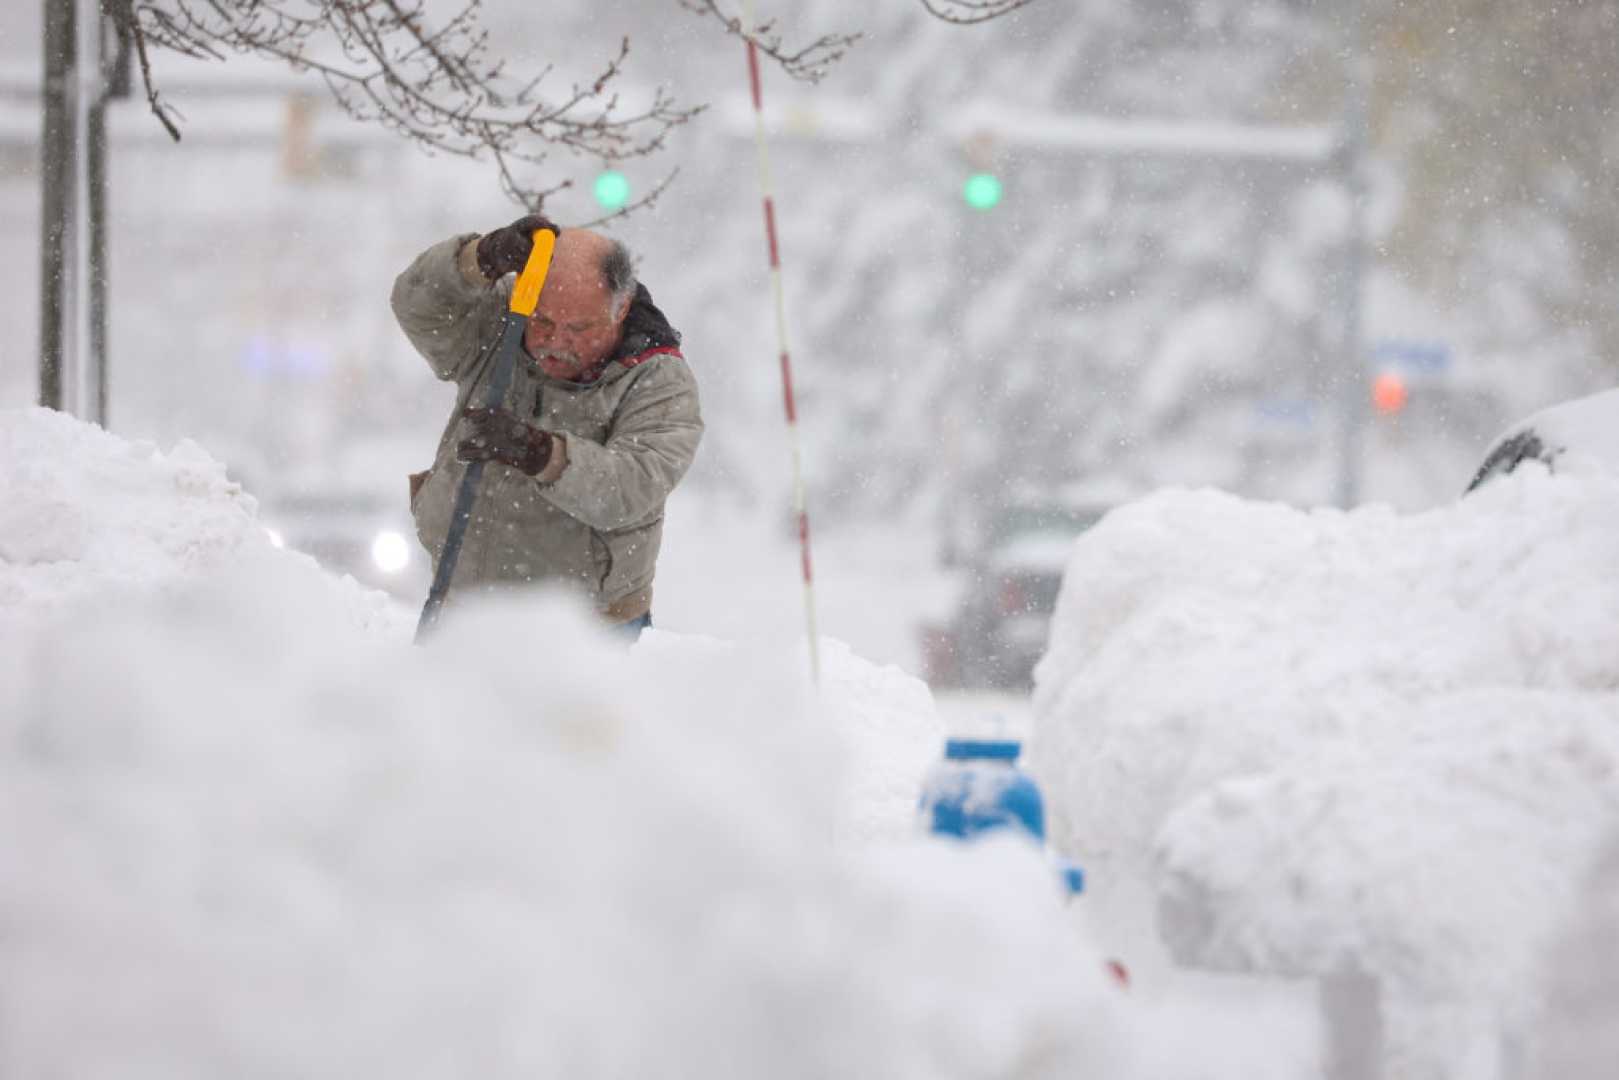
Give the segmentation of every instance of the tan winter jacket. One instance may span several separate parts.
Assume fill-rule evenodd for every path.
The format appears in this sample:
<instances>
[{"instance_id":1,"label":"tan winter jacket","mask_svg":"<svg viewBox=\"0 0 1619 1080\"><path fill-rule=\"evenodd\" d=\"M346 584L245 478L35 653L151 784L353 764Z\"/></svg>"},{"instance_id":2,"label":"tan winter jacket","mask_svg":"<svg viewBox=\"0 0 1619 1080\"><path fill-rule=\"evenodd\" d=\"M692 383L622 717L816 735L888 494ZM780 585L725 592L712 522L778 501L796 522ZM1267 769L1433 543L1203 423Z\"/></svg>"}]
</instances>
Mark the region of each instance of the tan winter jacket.
<instances>
[{"instance_id":1,"label":"tan winter jacket","mask_svg":"<svg viewBox=\"0 0 1619 1080\"><path fill-rule=\"evenodd\" d=\"M625 342L595 381L577 384L548 377L526 355L517 367L503 407L561 439L550 465L538 478L490 460L451 584L450 599L477 590L560 582L578 586L609 622L621 622L649 612L666 497L690 466L703 429L695 380L677 348L667 343L635 352L627 330ZM440 379L458 384L457 402L425 480L413 478L412 509L419 537L437 567L464 466L455 460L462 408L482 403L511 281L490 288L461 254L474 233L448 239L426 250L397 278L390 301L400 326ZM643 288L636 298L667 328Z\"/></svg>"}]
</instances>

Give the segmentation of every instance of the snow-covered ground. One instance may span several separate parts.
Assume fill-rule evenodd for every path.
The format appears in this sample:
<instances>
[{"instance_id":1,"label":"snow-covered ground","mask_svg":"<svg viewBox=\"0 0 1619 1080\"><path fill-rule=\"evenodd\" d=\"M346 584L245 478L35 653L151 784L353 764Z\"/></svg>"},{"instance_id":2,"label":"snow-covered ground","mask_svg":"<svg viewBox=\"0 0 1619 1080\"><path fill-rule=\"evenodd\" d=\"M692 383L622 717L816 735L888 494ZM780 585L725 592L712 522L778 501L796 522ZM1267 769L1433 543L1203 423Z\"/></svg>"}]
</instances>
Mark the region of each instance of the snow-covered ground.
<instances>
[{"instance_id":1,"label":"snow-covered ground","mask_svg":"<svg viewBox=\"0 0 1619 1080\"><path fill-rule=\"evenodd\" d=\"M1563 1080L1605 1080L1613 1075L1619 1056L1619 972L1619 831L1609 837L1584 887L1569 923L1560 935L1546 963L1546 1022L1528 1075Z\"/></svg>"},{"instance_id":2,"label":"snow-covered ground","mask_svg":"<svg viewBox=\"0 0 1619 1080\"><path fill-rule=\"evenodd\" d=\"M657 630L626 651L559 598L541 596L462 612L425 649L410 645L413 613L268 543L251 502L200 447L131 443L55 413L0 410L0 965L0 1073L9 1076L481 1076L1282 1077L1312 1050L1304 1028L1283 1055L1196 1002L1137 999L1113 987L1075 909L1063 907L1044 858L1016 839L964 849L913 834L916 779L936 750L941 725L924 685L827 638L821 694L807 688L800 648Z\"/></svg>"},{"instance_id":3,"label":"snow-covered ground","mask_svg":"<svg viewBox=\"0 0 1619 1080\"><path fill-rule=\"evenodd\" d=\"M1619 566L1619 478L1567 458L1556 476L1532 464L1452 505L1408 516L1383 508L1308 512L1207 491L1167 491L1114 513L1075 545L1034 698L1033 766L1045 784L1056 844L1093 871L1096 928L1103 942L1150 969L1159 927L1176 960L1193 966L1309 979L1352 970L1379 981L1387 1076L1488 1078L1507 1075L1535 1046L1546 943L1564 919L1598 842L1619 815Z\"/></svg>"},{"instance_id":4,"label":"snow-covered ground","mask_svg":"<svg viewBox=\"0 0 1619 1080\"><path fill-rule=\"evenodd\" d=\"M806 630L796 523L785 511L776 519L686 490L677 490L669 502L664 544L660 557L654 616L658 625L683 632L784 643L801 640ZM824 633L848 642L863 658L920 671L920 621L945 616L954 597L951 580L939 569L931 530L901 522L885 526L851 526L815 531L812 541L818 628Z\"/></svg>"},{"instance_id":5,"label":"snow-covered ground","mask_svg":"<svg viewBox=\"0 0 1619 1080\"><path fill-rule=\"evenodd\" d=\"M425 649L410 644L415 612L269 543L252 502L200 446L132 443L60 415L0 410L0 849L0 1073L11 1075L341 1075L1066 1076L1294 1080L1322 1075L1315 980L1347 968L1379 983L1388 1076L1506 1078L1523 1062L1600 1062L1605 1027L1569 1003L1602 978L1586 958L1611 914L1603 870L1570 928L1595 850L1619 816L1619 597L1599 584L1619 556L1619 480L1567 458L1555 477L1536 464L1434 512L1307 512L1205 492L1165 492L1118 511L1076 544L1035 699L964 694L937 702L914 676L913 617L939 602L941 578L913 550L854 532L823 544L822 691L807 687L791 536L717 507L674 509L658 629L625 650L559 597L537 596L463 612ZM1064 908L1040 854L1015 842L962 851L916 836L916 787L945 733L1030 733L1056 844L1086 865L1090 892ZM1103 976L1112 957L1131 968L1127 993Z\"/></svg>"}]
</instances>

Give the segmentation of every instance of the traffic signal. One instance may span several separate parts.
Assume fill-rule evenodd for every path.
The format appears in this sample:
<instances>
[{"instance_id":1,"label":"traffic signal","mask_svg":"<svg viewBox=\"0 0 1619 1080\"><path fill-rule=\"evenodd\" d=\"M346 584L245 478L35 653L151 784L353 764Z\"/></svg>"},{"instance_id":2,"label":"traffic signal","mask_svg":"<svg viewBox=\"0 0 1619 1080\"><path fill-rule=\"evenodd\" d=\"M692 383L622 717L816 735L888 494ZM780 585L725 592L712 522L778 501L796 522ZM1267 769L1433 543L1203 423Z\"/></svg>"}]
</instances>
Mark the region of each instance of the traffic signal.
<instances>
[{"instance_id":1,"label":"traffic signal","mask_svg":"<svg viewBox=\"0 0 1619 1080\"><path fill-rule=\"evenodd\" d=\"M1377 412L1386 416L1394 415L1403 410L1409 399L1409 390L1405 380L1401 375L1393 372L1383 372L1374 379L1372 386L1372 403Z\"/></svg>"},{"instance_id":2,"label":"traffic signal","mask_svg":"<svg viewBox=\"0 0 1619 1080\"><path fill-rule=\"evenodd\" d=\"M616 170L608 169L599 174L594 183L594 196L599 206L603 209L612 212L623 208L630 199L630 183L624 175Z\"/></svg>"},{"instance_id":3,"label":"traffic signal","mask_svg":"<svg viewBox=\"0 0 1619 1080\"><path fill-rule=\"evenodd\" d=\"M995 175L985 172L978 172L969 177L963 187L963 197L968 206L976 210L985 211L993 208L1002 200L1002 183Z\"/></svg>"}]
</instances>

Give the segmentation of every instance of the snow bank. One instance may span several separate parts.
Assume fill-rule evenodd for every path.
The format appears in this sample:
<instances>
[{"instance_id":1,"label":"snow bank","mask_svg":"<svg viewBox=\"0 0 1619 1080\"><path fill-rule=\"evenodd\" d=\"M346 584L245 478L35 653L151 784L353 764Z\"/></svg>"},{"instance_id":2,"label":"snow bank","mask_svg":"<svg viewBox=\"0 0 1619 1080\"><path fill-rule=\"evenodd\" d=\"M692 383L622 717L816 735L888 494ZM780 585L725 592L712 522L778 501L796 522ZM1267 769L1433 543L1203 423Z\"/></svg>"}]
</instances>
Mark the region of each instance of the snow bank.
<instances>
[{"instance_id":1,"label":"snow bank","mask_svg":"<svg viewBox=\"0 0 1619 1080\"><path fill-rule=\"evenodd\" d=\"M294 596L301 615L407 640L415 619L382 594L323 572L311 558L275 549L256 518L256 501L226 477L225 467L188 440L164 454L149 442L130 442L52 410L0 410L0 620L17 626L114 593L163 591L221 572L272 582Z\"/></svg>"},{"instance_id":2,"label":"snow bank","mask_svg":"<svg viewBox=\"0 0 1619 1080\"><path fill-rule=\"evenodd\" d=\"M920 684L828 645L827 687L819 702L804 684L801 656L654 633L626 652L560 599L538 597L465 610L423 649L412 648L379 601L260 541L250 507L198 450L157 454L46 413L0 414L6 488L0 654L10 659L0 692L0 1073L9 1076L317 1076L1020 1077L1130 1074L1114 1058L1123 1021L1098 957L1071 932L1043 857L1017 840L965 850L932 842L872 843L910 813L904 730L925 731L932 713ZM867 748L894 741L850 788L835 730ZM29 531L23 512L49 511L49 533Z\"/></svg>"},{"instance_id":3,"label":"snow bank","mask_svg":"<svg viewBox=\"0 0 1619 1080\"><path fill-rule=\"evenodd\" d=\"M1167 492L1115 513L1076 544L1035 691L1033 765L1047 786L1054 837L1063 851L1089 861L1097 887L1128 899L1103 906L1115 920L1146 919L1156 895L1168 945L1183 963L1312 977L1350 967L1382 979L1390 1066L1405 1075L1490 1076L1500 1060L1502 1025L1516 1033L1532 1009L1536 956L1583 871L1595 838L1619 809L1619 676L1619 482L1598 472L1553 477L1535 466L1451 506L1411 517L1378 508L1308 513L1207 492Z\"/></svg>"}]
</instances>

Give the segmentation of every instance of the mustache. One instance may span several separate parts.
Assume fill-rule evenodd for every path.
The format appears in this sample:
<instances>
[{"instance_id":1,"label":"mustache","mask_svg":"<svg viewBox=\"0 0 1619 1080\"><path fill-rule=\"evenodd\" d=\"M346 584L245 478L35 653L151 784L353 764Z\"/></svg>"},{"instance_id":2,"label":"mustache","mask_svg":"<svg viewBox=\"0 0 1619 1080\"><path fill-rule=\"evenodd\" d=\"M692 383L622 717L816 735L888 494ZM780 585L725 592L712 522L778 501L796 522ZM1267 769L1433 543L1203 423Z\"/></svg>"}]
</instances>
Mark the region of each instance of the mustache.
<instances>
[{"instance_id":1,"label":"mustache","mask_svg":"<svg viewBox=\"0 0 1619 1080\"><path fill-rule=\"evenodd\" d=\"M552 359L574 364L579 363L580 359L576 353L570 351L547 348L531 351L531 355L536 360Z\"/></svg>"}]
</instances>

